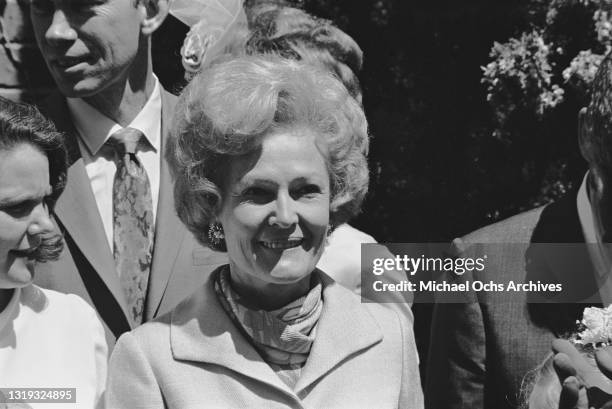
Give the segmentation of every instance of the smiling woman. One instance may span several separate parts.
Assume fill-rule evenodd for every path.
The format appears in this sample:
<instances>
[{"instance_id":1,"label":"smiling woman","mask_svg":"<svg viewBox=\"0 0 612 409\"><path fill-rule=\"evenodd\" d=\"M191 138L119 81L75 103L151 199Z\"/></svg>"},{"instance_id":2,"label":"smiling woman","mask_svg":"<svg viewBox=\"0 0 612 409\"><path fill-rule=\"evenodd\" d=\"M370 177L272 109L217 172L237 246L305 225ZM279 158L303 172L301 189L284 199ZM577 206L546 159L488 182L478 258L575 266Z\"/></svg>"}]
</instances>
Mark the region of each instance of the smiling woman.
<instances>
[{"instance_id":1,"label":"smiling woman","mask_svg":"<svg viewBox=\"0 0 612 409\"><path fill-rule=\"evenodd\" d=\"M330 180L323 154L316 145L316 137L309 129L298 129L291 131L277 131L264 138L260 147L232 162L223 193L225 199L216 223L222 226L230 258L230 267L233 283L237 291L257 305L265 309L277 309L307 293L310 286L309 274L314 270L323 250L326 236L329 232L330 198Z\"/></svg>"},{"instance_id":2,"label":"smiling woman","mask_svg":"<svg viewBox=\"0 0 612 409\"><path fill-rule=\"evenodd\" d=\"M200 242L217 249L227 249L229 264L214 271L204 286L177 307L174 311L119 338L111 358L106 405L115 408L152 407L335 407L421 408L422 400L412 329L393 311L376 304L361 304L359 298L316 268L331 230L357 213L368 187L367 150L368 144L367 123L362 108L338 80L319 68L271 56L243 57L217 64L195 76L180 98L174 119L175 140L168 154L175 180L176 211Z\"/></svg>"},{"instance_id":3,"label":"smiling woman","mask_svg":"<svg viewBox=\"0 0 612 409\"><path fill-rule=\"evenodd\" d=\"M93 310L80 298L40 288L32 284L37 263L57 259L63 249L61 236L56 230L48 212L63 189L66 173L66 154L61 135L34 107L19 105L0 98L0 369L0 385L4 388L31 388L35 390L43 388L58 388L64 392L62 406L68 404L76 408L94 408L100 401L105 383L107 349L102 326ZM13 396L6 397L0 394L0 406ZM58 407L45 402L42 407ZM30 400L30 407L41 407ZM68 400L68 394L76 398Z\"/></svg>"}]
</instances>

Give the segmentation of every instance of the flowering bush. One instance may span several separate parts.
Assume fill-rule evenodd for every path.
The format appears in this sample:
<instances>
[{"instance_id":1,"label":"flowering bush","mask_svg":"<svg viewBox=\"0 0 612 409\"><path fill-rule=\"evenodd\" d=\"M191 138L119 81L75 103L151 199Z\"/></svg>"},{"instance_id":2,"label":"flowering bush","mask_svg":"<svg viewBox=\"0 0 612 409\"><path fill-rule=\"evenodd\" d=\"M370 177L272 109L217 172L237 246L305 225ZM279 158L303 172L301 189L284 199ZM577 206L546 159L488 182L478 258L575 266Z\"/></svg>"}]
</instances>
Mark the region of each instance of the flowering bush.
<instances>
[{"instance_id":1,"label":"flowering bush","mask_svg":"<svg viewBox=\"0 0 612 409\"><path fill-rule=\"evenodd\" d=\"M564 90L554 83L551 62L549 61L550 45L545 43L541 31L535 30L527 33L523 33L520 39L511 38L508 42L503 44L495 42L490 54L493 59L487 66L483 68L484 73L482 81L487 87L487 100L494 104L497 110L508 112L517 108L516 104L525 102L532 104L531 108L539 115L543 114L545 110L553 108L563 100ZM514 90L520 90L519 95L508 98ZM523 97L521 101L515 97Z\"/></svg>"},{"instance_id":2,"label":"flowering bush","mask_svg":"<svg viewBox=\"0 0 612 409\"><path fill-rule=\"evenodd\" d=\"M587 89L589 85L594 78L600 63L603 59L603 55L594 53L590 50L583 50L573 59L568 67L564 69L562 75L565 82L582 89Z\"/></svg>"},{"instance_id":3,"label":"flowering bush","mask_svg":"<svg viewBox=\"0 0 612 409\"><path fill-rule=\"evenodd\" d=\"M585 167L577 147L577 115L580 108L588 104L590 85L604 56L612 49L612 0L527 0L524 11L522 26L515 35L501 42L494 42L489 52L489 60L481 68L481 81L486 91L486 101L492 114L491 123L487 130L488 137L505 144L522 163L523 180L539 183L538 191L530 202L531 206L540 205L557 199L580 183Z\"/></svg>"},{"instance_id":4,"label":"flowering bush","mask_svg":"<svg viewBox=\"0 0 612 409\"><path fill-rule=\"evenodd\" d=\"M540 119L548 112L552 111L564 102L566 92L570 90L584 97L603 57L612 48L612 0L553 0L549 2L543 24L503 43L495 42L490 53L491 61L483 68L482 82L486 85L487 99L495 112L500 128L506 128L513 111L520 109L530 111ZM569 9L582 8L592 13L591 27L584 27L585 31L592 33L589 49L580 50L573 58L566 55L567 39L563 34L564 14ZM556 61L565 61L568 57L572 59L565 67Z\"/></svg>"}]
</instances>

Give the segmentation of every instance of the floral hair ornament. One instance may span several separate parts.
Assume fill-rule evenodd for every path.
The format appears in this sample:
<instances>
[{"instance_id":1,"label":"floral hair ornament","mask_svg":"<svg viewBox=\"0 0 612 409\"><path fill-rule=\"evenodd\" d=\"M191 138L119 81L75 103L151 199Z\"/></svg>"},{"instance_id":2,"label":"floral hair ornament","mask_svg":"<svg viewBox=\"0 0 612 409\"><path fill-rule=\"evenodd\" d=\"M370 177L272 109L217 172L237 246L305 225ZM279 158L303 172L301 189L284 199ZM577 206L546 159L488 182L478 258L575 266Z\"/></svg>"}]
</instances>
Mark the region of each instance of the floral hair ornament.
<instances>
[{"instance_id":1,"label":"floral hair ornament","mask_svg":"<svg viewBox=\"0 0 612 409\"><path fill-rule=\"evenodd\" d=\"M228 48L236 45L237 39L247 31L247 19L242 0L171 0L169 13L190 27L180 51L183 65L186 71L186 79L190 79L203 68L210 64L214 58L228 52Z\"/></svg>"},{"instance_id":2,"label":"floral hair ornament","mask_svg":"<svg viewBox=\"0 0 612 409\"><path fill-rule=\"evenodd\" d=\"M581 331L573 339L574 343L595 348L612 345L612 305L605 308L591 307L584 308L582 320L577 322Z\"/></svg>"}]
</instances>

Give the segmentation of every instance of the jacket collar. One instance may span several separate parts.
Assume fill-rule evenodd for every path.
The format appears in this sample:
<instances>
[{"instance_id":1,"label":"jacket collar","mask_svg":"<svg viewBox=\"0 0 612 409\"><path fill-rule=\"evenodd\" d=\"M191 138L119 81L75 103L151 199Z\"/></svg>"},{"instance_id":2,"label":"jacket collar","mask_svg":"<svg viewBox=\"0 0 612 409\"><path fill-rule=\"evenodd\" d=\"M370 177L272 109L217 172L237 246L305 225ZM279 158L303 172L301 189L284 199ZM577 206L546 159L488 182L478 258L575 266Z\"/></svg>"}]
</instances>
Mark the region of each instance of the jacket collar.
<instances>
[{"instance_id":1,"label":"jacket collar","mask_svg":"<svg viewBox=\"0 0 612 409\"><path fill-rule=\"evenodd\" d=\"M323 284L323 309L317 328L317 335L301 375L293 391L280 379L233 323L217 300L213 287L213 281L218 272L212 273L203 288L177 307L171 317L170 342L174 359L209 363L222 366L258 381L266 383L299 400L296 395L324 376L349 357L367 349L381 341L383 337L381 330L376 321L355 296L319 270Z\"/></svg>"},{"instance_id":2,"label":"jacket collar","mask_svg":"<svg viewBox=\"0 0 612 409\"><path fill-rule=\"evenodd\" d=\"M102 147L114 133L126 127L134 128L141 132L149 147L158 152L160 148L161 133L160 118L162 110L161 85L157 77L153 75L155 84L152 91L144 105L131 122L122 126L114 120L87 103L83 98L66 98L66 104L71 115L73 125L80 135L83 144L92 156L96 156Z\"/></svg>"},{"instance_id":3,"label":"jacket collar","mask_svg":"<svg viewBox=\"0 0 612 409\"><path fill-rule=\"evenodd\" d=\"M535 243L584 243L585 240L578 213L576 198L578 192L573 192L560 199L546 206L541 213L533 232L530 242Z\"/></svg>"},{"instance_id":4,"label":"jacket collar","mask_svg":"<svg viewBox=\"0 0 612 409\"><path fill-rule=\"evenodd\" d=\"M115 267L113 256L108 246L103 226L98 213L95 200L81 155L78 140L78 134L72 123L65 98L60 93L55 93L48 98L45 105L46 112L55 124L57 129L64 133L68 155L67 183L54 208L54 213L67 231L69 235L118 302L125 316L129 316L125 298Z\"/></svg>"},{"instance_id":5,"label":"jacket collar","mask_svg":"<svg viewBox=\"0 0 612 409\"><path fill-rule=\"evenodd\" d=\"M162 89L161 94L162 105L161 132L160 185L155 232L155 241L153 253L152 268L149 283L145 315L146 321L156 316L161 304L162 299L174 270L174 265L177 259L179 252L187 233L175 210L174 185L166 156L172 135L171 130L172 119L177 101L175 96Z\"/></svg>"},{"instance_id":6,"label":"jacket collar","mask_svg":"<svg viewBox=\"0 0 612 409\"><path fill-rule=\"evenodd\" d=\"M582 230L578 214L576 194L572 194L547 206L542 212L533 233L530 246L526 254L527 277L535 282L539 279L545 282L563 283L564 302L574 303L581 302L596 303L600 302L598 287L594 270Z\"/></svg>"},{"instance_id":7,"label":"jacket collar","mask_svg":"<svg viewBox=\"0 0 612 409\"><path fill-rule=\"evenodd\" d=\"M525 254L525 264L527 272L526 280L539 281L562 284L564 300L554 302L547 302L540 297L538 301L529 303L527 308L531 321L538 326L547 328L557 336L562 336L568 332L575 330L576 320L580 319L585 306L602 304L595 273L585 241L577 209L576 192L572 192L565 197L546 206L541 213L531 237L531 243ZM527 301L535 295L530 293ZM539 243L552 243L543 246Z\"/></svg>"}]
</instances>

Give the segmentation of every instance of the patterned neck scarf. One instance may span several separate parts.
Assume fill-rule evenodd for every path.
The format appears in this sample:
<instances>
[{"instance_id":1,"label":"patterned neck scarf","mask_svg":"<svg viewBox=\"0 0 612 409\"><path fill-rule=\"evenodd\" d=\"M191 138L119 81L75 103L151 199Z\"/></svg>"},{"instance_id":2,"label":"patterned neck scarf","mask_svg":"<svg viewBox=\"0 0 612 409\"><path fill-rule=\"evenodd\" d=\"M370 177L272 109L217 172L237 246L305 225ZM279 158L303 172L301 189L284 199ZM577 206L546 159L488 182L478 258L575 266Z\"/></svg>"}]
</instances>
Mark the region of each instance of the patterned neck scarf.
<instances>
[{"instance_id":1,"label":"patterned neck scarf","mask_svg":"<svg viewBox=\"0 0 612 409\"><path fill-rule=\"evenodd\" d=\"M258 351L267 363L279 365L303 365L307 359L316 334L316 326L323 308L321 280L315 272L315 283L308 294L279 309L272 311L254 310L245 306L240 297L231 287L229 265L220 270L215 280L214 286L217 297L225 310L238 326L244 330Z\"/></svg>"}]
</instances>

